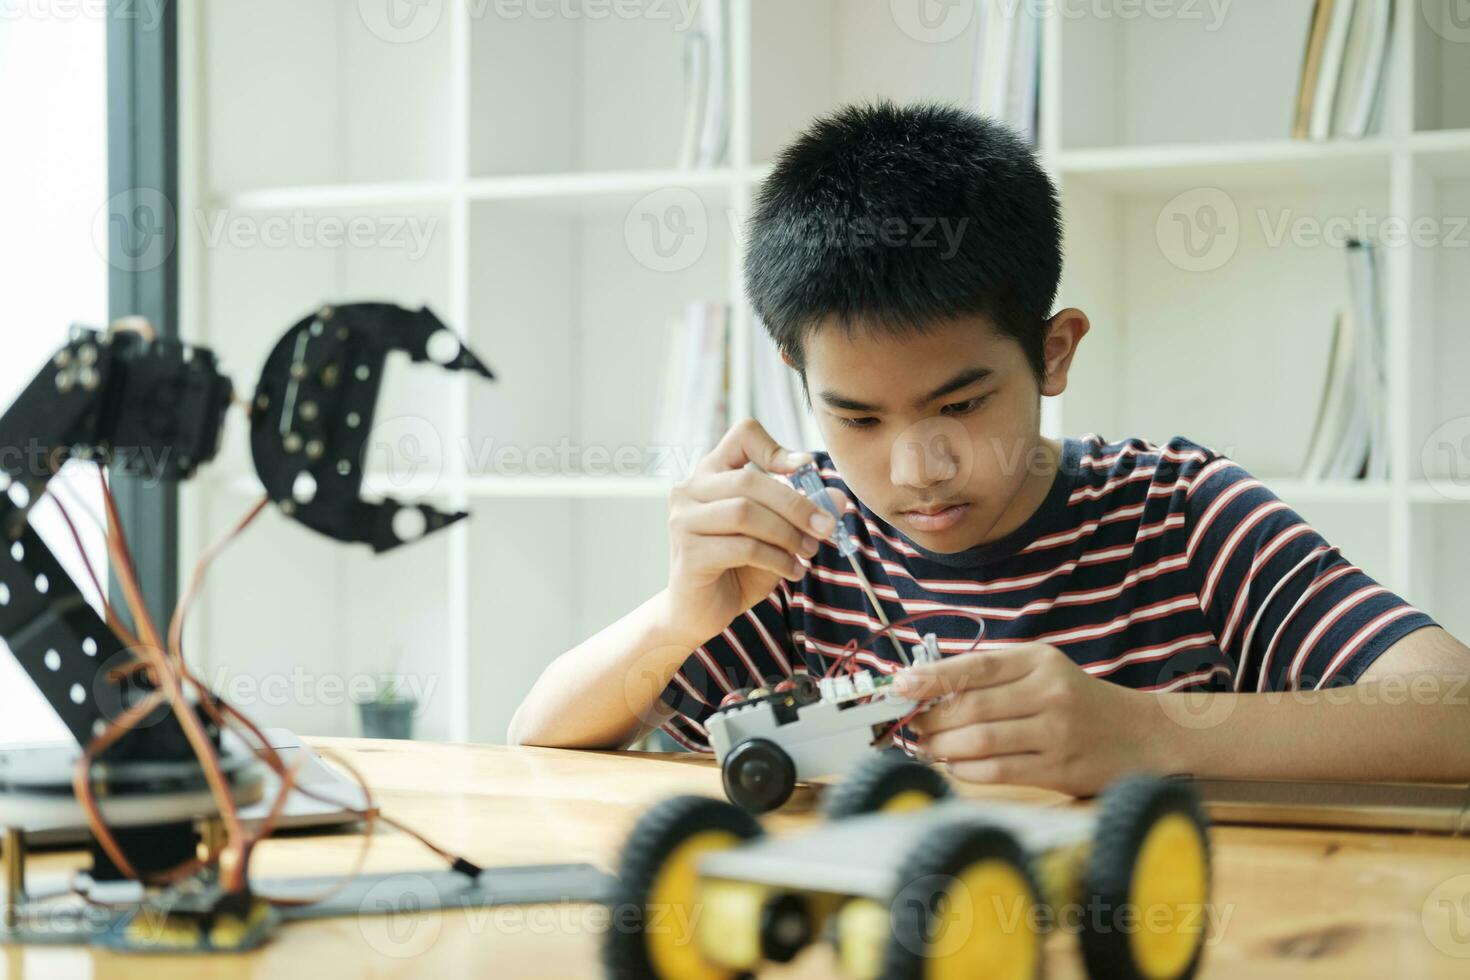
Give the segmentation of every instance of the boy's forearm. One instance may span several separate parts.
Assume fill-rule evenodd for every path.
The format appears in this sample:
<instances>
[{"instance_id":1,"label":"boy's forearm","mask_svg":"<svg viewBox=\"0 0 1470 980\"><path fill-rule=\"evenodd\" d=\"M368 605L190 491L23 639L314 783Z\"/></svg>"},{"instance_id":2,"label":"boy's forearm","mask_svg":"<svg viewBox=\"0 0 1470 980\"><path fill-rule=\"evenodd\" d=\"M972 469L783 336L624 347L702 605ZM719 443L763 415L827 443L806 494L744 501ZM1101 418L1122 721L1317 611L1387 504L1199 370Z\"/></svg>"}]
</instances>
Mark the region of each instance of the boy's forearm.
<instances>
[{"instance_id":1,"label":"boy's forearm","mask_svg":"<svg viewBox=\"0 0 1470 980\"><path fill-rule=\"evenodd\" d=\"M511 744L569 748L624 748L649 728L661 723L668 715L659 696L698 643L680 634L676 612L671 608L667 594L661 591L631 612L554 661L543 673L515 713L508 735Z\"/></svg>"},{"instance_id":2,"label":"boy's forearm","mask_svg":"<svg viewBox=\"0 0 1470 980\"><path fill-rule=\"evenodd\" d=\"M1162 694L1142 695L1153 703L1138 715L1139 736L1146 740L1156 768L1203 777L1470 782L1470 680L1463 676L1400 675L1322 691L1264 693Z\"/></svg>"}]
</instances>

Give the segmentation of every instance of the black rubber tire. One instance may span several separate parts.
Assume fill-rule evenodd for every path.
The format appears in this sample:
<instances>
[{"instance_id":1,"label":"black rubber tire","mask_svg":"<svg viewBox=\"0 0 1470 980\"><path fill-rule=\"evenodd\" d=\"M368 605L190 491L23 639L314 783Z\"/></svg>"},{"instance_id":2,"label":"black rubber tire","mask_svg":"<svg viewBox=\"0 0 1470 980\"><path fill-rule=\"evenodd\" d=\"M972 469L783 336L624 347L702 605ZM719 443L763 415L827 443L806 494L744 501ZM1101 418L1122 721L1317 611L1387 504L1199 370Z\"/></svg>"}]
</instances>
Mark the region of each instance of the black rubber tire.
<instances>
[{"instance_id":1,"label":"black rubber tire","mask_svg":"<svg viewBox=\"0 0 1470 980\"><path fill-rule=\"evenodd\" d=\"M1100 796L1098 821L1081 891L1086 902L1079 942L1089 976L1100 980L1144 980L1131 951L1130 930L1113 921L1116 911L1132 903L1132 876L1145 836L1158 820L1172 813L1182 814L1197 827L1204 845L1205 871L1205 902L1209 897L1211 875L1208 819L1195 791L1183 781L1138 774L1116 781ZM1203 955L1205 931L1201 929L1200 940L1188 965L1170 980L1187 980L1196 974Z\"/></svg>"},{"instance_id":2,"label":"black rubber tire","mask_svg":"<svg viewBox=\"0 0 1470 980\"><path fill-rule=\"evenodd\" d=\"M1016 839L1004 829L971 823L957 823L942 826L927 838L905 861L899 879L902 884L891 905L892 934L886 949L881 976L886 980L920 980L924 976L928 955L928 937L932 935L937 910L937 899L952 878L977 861L997 858L1012 864L1021 874L1030 890L1029 901L1038 907L1042 902L1040 886L1028 856ZM1034 977L1041 977L1045 962L1040 954L1042 936L1037 935L1037 965Z\"/></svg>"},{"instance_id":3,"label":"black rubber tire","mask_svg":"<svg viewBox=\"0 0 1470 980\"><path fill-rule=\"evenodd\" d=\"M726 830L745 841L759 837L764 832L754 817L737 807L709 797L677 795L650 808L635 825L622 850L611 906L611 922L602 942L603 964L609 980L667 980L656 975L647 948L644 933L647 900L654 881L669 855L690 836L708 830Z\"/></svg>"},{"instance_id":4,"label":"black rubber tire","mask_svg":"<svg viewBox=\"0 0 1470 980\"><path fill-rule=\"evenodd\" d=\"M861 763L840 783L829 791L824 803L825 816L832 821L876 812L900 793L916 790L938 800L952 796L952 786L942 773L930 766L909 757L898 750L886 750Z\"/></svg>"},{"instance_id":5,"label":"black rubber tire","mask_svg":"<svg viewBox=\"0 0 1470 980\"><path fill-rule=\"evenodd\" d=\"M778 808L789 799L796 785L796 773L795 766L789 755L775 742L761 738L750 738L735 745L722 762L722 779L727 798L734 804L751 813L764 813Z\"/></svg>"}]
</instances>

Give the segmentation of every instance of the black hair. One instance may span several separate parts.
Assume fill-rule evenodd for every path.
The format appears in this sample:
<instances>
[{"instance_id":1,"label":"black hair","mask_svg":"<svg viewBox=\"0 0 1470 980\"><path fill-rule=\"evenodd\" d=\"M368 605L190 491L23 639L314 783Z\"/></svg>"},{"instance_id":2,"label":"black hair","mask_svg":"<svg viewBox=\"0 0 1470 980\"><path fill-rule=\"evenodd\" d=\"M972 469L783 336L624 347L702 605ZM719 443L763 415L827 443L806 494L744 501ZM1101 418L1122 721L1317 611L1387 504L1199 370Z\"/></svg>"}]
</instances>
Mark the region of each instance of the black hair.
<instances>
[{"instance_id":1,"label":"black hair","mask_svg":"<svg viewBox=\"0 0 1470 980\"><path fill-rule=\"evenodd\" d=\"M745 273L750 301L778 346L803 372L802 340L829 316L851 331L861 322L869 329L895 335L921 332L944 320L982 314L1020 344L1038 381L1044 378L1043 342L1061 276L1061 217L1055 187L1030 150L1010 129L962 108L938 104L898 105L884 101L845 107L815 122L782 152L760 190L749 231Z\"/></svg>"}]
</instances>

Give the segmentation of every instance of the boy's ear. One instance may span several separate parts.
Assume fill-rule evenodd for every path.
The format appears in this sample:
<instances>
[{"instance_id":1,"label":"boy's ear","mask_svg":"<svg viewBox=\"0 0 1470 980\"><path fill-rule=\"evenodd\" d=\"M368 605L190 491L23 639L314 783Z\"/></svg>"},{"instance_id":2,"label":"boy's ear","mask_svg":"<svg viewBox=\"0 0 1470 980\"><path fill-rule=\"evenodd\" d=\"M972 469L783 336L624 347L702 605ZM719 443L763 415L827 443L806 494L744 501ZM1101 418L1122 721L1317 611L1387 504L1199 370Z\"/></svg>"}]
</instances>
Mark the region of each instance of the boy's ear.
<instances>
[{"instance_id":1,"label":"boy's ear","mask_svg":"<svg viewBox=\"0 0 1470 980\"><path fill-rule=\"evenodd\" d=\"M784 351L781 351L781 358L786 366L794 370L798 370L797 366L795 362L788 352Z\"/></svg>"},{"instance_id":2,"label":"boy's ear","mask_svg":"<svg viewBox=\"0 0 1470 980\"><path fill-rule=\"evenodd\" d=\"M1040 393L1046 396L1060 395L1065 391L1069 369L1079 343L1090 330L1090 321L1086 314L1075 308L1068 308L1059 312L1048 321L1047 335L1044 342L1043 355L1047 374Z\"/></svg>"}]
</instances>

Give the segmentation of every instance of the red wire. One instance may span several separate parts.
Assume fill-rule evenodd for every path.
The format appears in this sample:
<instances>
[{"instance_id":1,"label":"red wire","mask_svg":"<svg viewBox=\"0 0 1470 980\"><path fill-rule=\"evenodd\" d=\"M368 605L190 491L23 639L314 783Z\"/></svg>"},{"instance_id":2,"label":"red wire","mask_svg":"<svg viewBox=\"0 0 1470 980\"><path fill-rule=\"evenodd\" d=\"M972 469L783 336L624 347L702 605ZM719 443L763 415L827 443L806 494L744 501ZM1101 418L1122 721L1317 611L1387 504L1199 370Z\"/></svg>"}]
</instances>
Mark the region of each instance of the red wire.
<instances>
[{"instance_id":1,"label":"red wire","mask_svg":"<svg viewBox=\"0 0 1470 980\"><path fill-rule=\"evenodd\" d=\"M975 639L965 653L975 652L984 636L985 618L970 610L955 608L948 608L942 610L919 612L902 618L878 629L870 631L861 641L851 639L844 647L844 652L829 668L824 677L832 677L840 667L847 666L850 673L854 672L850 662L862 649L867 648L876 639L887 633L902 642L895 631L900 627L928 618L943 616L958 616L972 620L980 626Z\"/></svg>"}]
</instances>

